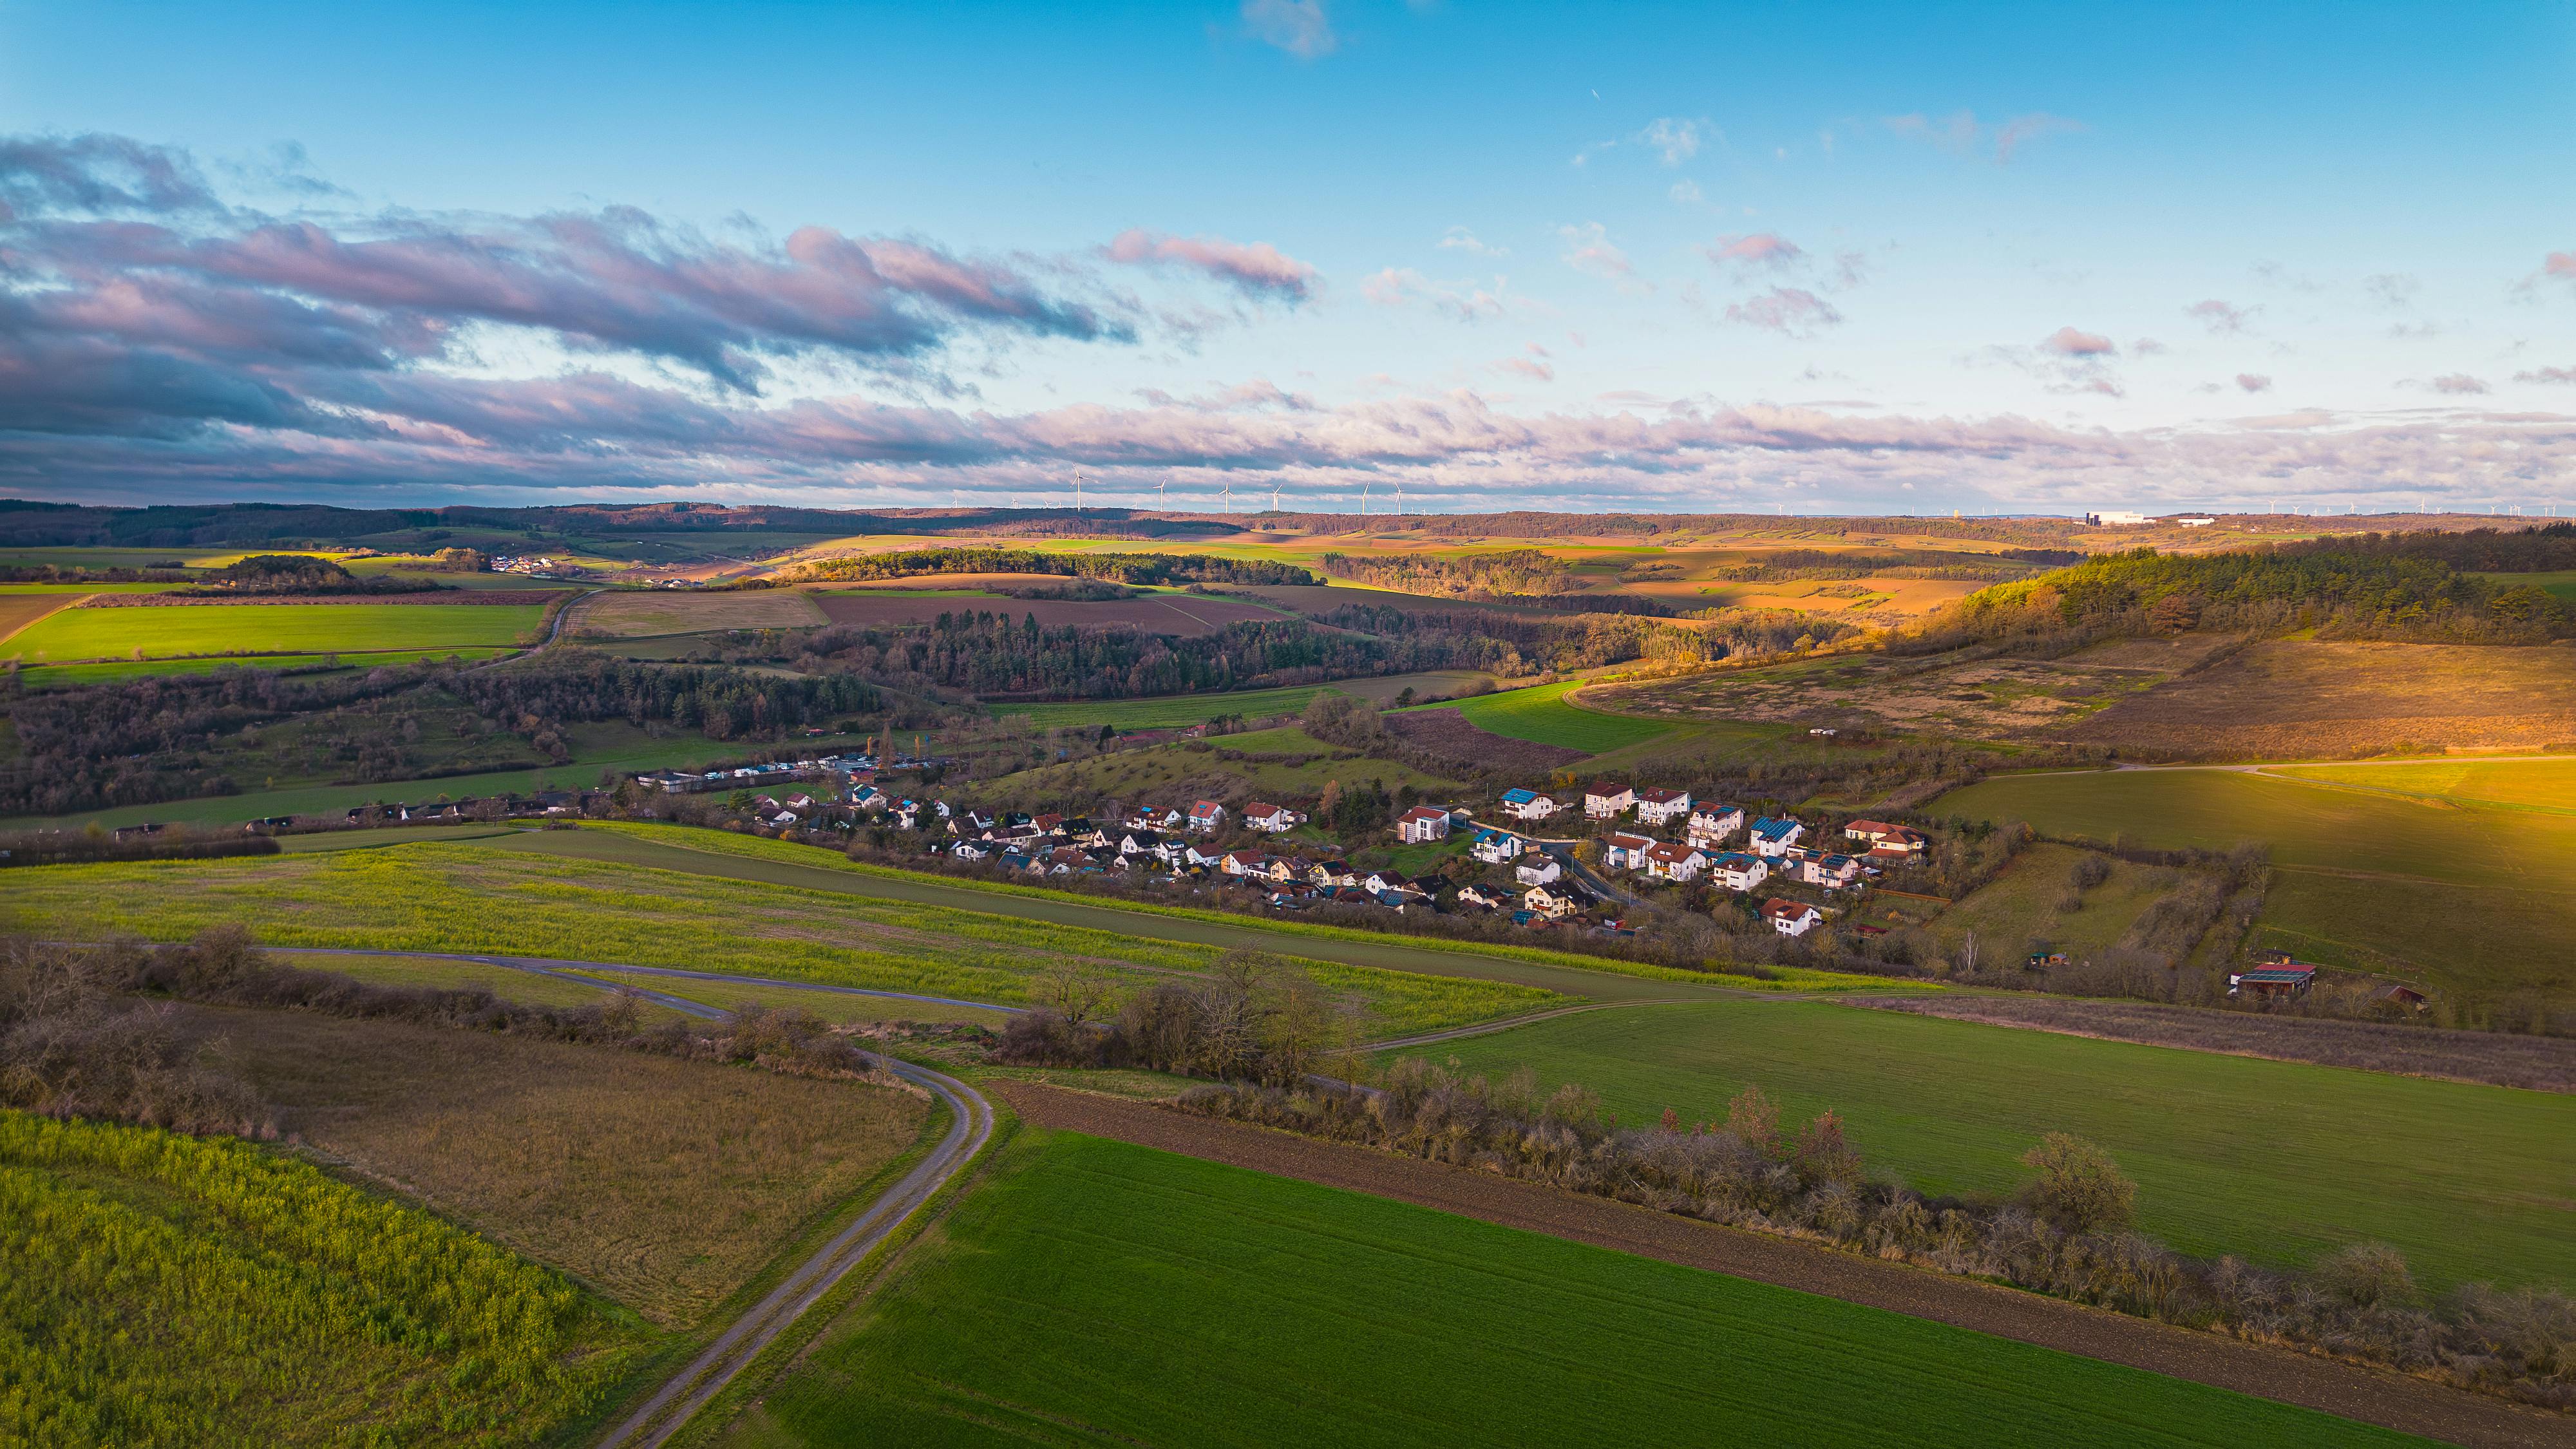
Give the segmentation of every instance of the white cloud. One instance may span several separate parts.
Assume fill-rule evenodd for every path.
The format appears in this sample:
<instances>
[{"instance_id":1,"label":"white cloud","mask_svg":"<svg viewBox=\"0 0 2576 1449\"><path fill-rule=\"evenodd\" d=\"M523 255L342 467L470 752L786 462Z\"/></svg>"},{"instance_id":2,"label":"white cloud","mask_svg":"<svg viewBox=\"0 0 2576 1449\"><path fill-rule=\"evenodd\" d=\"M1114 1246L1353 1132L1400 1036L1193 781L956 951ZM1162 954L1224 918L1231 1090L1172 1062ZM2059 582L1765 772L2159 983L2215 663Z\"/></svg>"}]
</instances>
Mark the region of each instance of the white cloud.
<instances>
[{"instance_id":1,"label":"white cloud","mask_svg":"<svg viewBox=\"0 0 2576 1449\"><path fill-rule=\"evenodd\" d=\"M1717 135L1714 127L1704 120L1663 117L1652 121L1631 139L1656 151L1665 167L1677 166L1696 155L1705 141Z\"/></svg>"},{"instance_id":2,"label":"white cloud","mask_svg":"<svg viewBox=\"0 0 2576 1449\"><path fill-rule=\"evenodd\" d=\"M1509 255L1508 248L1493 245L1483 242L1466 226L1452 226L1436 245L1442 249L1460 250L1479 255L1504 256Z\"/></svg>"},{"instance_id":3,"label":"white cloud","mask_svg":"<svg viewBox=\"0 0 2576 1449\"><path fill-rule=\"evenodd\" d=\"M1340 44L1321 0L1243 0L1240 11L1243 22L1254 37L1300 59L1311 60L1333 53Z\"/></svg>"},{"instance_id":4,"label":"white cloud","mask_svg":"<svg viewBox=\"0 0 2576 1449\"><path fill-rule=\"evenodd\" d=\"M1558 228L1567 248L1561 258L1566 265L1579 272L1611 281L1625 290L1652 291L1651 285L1637 278L1632 262L1622 250L1608 240L1605 227L1598 221Z\"/></svg>"}]
</instances>

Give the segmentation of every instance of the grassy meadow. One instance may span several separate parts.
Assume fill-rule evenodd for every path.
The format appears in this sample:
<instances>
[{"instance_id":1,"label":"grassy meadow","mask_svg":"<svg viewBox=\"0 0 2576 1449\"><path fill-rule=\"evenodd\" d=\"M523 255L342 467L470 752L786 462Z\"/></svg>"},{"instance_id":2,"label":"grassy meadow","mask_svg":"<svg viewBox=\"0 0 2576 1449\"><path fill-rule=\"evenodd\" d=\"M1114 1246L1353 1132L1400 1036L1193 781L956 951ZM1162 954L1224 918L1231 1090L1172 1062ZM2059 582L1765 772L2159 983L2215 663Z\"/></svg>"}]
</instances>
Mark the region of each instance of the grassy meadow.
<instances>
[{"instance_id":1,"label":"grassy meadow","mask_svg":"<svg viewBox=\"0 0 2576 1449\"><path fill-rule=\"evenodd\" d=\"M1632 718L1583 708L1566 701L1565 695L1585 681L1567 682L1502 692L1469 700L1455 707L1474 726L1503 737L1571 748L1599 754L1643 744L1672 731L1669 722Z\"/></svg>"},{"instance_id":2,"label":"grassy meadow","mask_svg":"<svg viewBox=\"0 0 2576 1449\"><path fill-rule=\"evenodd\" d=\"M2270 767L2265 773L2288 779L2336 785L2348 789L2458 805L2477 805L2547 813L2576 814L2576 756L2515 759Z\"/></svg>"},{"instance_id":3,"label":"grassy meadow","mask_svg":"<svg viewBox=\"0 0 2576 1449\"><path fill-rule=\"evenodd\" d=\"M1222 948L878 897L764 884L507 848L512 842L429 843L377 849L218 860L47 867L13 877L10 906L19 923L50 938L183 940L212 924L238 921L276 945L527 955L719 971L1008 1004L1025 1002L1038 971L1067 956L1087 960L1125 986L1205 968ZM1302 965L1321 986L1361 998L1371 1032L1389 1034L1438 1029L1532 1010L1560 999L1536 987L1462 977L1438 977L1309 959Z\"/></svg>"},{"instance_id":4,"label":"grassy meadow","mask_svg":"<svg viewBox=\"0 0 2576 1449\"><path fill-rule=\"evenodd\" d=\"M2287 950L2322 964L2383 971L2428 982L2445 993L2464 1024L2517 999L2564 1005L2576 1000L2576 816L2514 809L2461 797L2420 799L2274 773L2209 770L2130 770L1998 776L1940 797L1925 807L1930 814L2028 822L2045 834L2110 841L2121 836L2144 846L2229 848L2248 841L2270 845L2275 877L2251 945ZM2542 801L2566 787L2557 765L2495 766L2529 770ZM2476 788L2504 791L2515 777L2499 773ZM2342 767L2355 775L2380 773L2376 768Z\"/></svg>"},{"instance_id":5,"label":"grassy meadow","mask_svg":"<svg viewBox=\"0 0 2576 1449\"><path fill-rule=\"evenodd\" d=\"M2057 1443L2338 1445L2416 1442L2306 1411L1912 1318L1352 1193L1079 1135L1022 1129L980 1185L717 1441L731 1449L851 1442L932 1446L1018 1443L1439 1445L1608 1444L1996 1445Z\"/></svg>"},{"instance_id":6,"label":"grassy meadow","mask_svg":"<svg viewBox=\"0 0 2576 1449\"><path fill-rule=\"evenodd\" d=\"M1335 692L1330 686L1295 687L1112 700L997 704L990 707L995 714L1026 717L1038 728L1049 729L1107 724L1121 731L1182 728L1229 714L1254 719L1300 713L1317 694Z\"/></svg>"},{"instance_id":7,"label":"grassy meadow","mask_svg":"<svg viewBox=\"0 0 2576 1449\"><path fill-rule=\"evenodd\" d=\"M650 1335L559 1276L436 1216L339 1181L306 1162L230 1139L192 1139L150 1129L0 1114L0 1338L0 1442L27 1445L120 1445L429 1443L486 1446L542 1444L600 1403L649 1348Z\"/></svg>"},{"instance_id":8,"label":"grassy meadow","mask_svg":"<svg viewBox=\"0 0 2576 1449\"><path fill-rule=\"evenodd\" d=\"M1973 933L1987 953L2020 952L2028 942L2081 959L2116 945L2132 923L2173 885L2177 872L2106 857L2110 874L2104 881L2081 892L2079 910L2061 908L2076 863L2099 854L2049 842L2026 848L1995 878L1938 915L1931 928L1949 950ZM1899 902L1899 909L1917 910L1921 902Z\"/></svg>"},{"instance_id":9,"label":"grassy meadow","mask_svg":"<svg viewBox=\"0 0 2576 1449\"><path fill-rule=\"evenodd\" d=\"M1930 1193L2006 1194L2028 1176L2017 1160L2045 1131L2066 1130L2100 1143L2138 1183L2139 1225L2181 1250L2297 1265L2355 1241L2383 1241L2405 1252L2419 1279L2440 1286L2471 1280L2576 1286L2576 1157L2559 1149L2576 1139L2576 1097L2162 1048L1814 1003L1740 1002L1583 1013L1434 1048L1496 1077L1526 1065L1548 1085L1570 1080L1595 1089L1629 1123L1651 1122L1670 1106L1686 1121L1724 1120L1729 1099L1752 1084L1784 1102L1784 1118L1836 1111L1871 1170Z\"/></svg>"},{"instance_id":10,"label":"grassy meadow","mask_svg":"<svg viewBox=\"0 0 2576 1449\"><path fill-rule=\"evenodd\" d=\"M509 646L528 641L540 627L546 610L540 605L214 604L197 606L59 610L10 636L6 648L24 663L132 660L183 656L429 650L466 646Z\"/></svg>"}]
</instances>

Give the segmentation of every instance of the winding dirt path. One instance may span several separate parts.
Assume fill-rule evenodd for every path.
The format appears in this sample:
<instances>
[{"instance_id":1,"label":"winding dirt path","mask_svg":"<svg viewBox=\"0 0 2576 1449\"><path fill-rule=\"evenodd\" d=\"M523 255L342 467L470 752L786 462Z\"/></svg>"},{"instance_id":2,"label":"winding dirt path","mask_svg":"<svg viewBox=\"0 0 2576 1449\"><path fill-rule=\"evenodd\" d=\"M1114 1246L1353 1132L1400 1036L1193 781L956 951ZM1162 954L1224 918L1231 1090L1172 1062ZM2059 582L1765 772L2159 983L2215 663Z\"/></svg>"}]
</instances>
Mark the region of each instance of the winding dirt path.
<instances>
[{"instance_id":1,"label":"winding dirt path","mask_svg":"<svg viewBox=\"0 0 2576 1449\"><path fill-rule=\"evenodd\" d=\"M2253 1395L2477 1449L2519 1449L2576 1445L2576 1417L2545 1414L2390 1373L2157 1323L1921 1269L1425 1161L1181 1113L1149 1104L1022 1082L991 1084L1027 1121L1411 1203L1455 1214L1874 1307Z\"/></svg>"}]
</instances>

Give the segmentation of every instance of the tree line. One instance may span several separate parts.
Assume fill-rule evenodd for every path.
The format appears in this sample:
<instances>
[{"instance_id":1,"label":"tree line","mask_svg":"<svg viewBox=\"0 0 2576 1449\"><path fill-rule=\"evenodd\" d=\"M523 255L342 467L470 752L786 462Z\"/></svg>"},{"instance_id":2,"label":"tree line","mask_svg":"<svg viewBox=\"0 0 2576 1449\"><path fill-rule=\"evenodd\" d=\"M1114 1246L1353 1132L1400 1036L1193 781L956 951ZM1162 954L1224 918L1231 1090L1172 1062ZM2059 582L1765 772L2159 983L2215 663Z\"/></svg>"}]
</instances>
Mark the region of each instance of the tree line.
<instances>
[{"instance_id":1,"label":"tree line","mask_svg":"<svg viewBox=\"0 0 2576 1449\"><path fill-rule=\"evenodd\" d=\"M1099 579L1130 585L1168 585L1192 583L1226 583L1252 585L1301 585L1321 582L1303 567L1262 560L1236 560L1207 555L1143 553L1056 553L983 547L946 547L818 560L784 569L773 581L865 581L951 573L1022 573Z\"/></svg>"},{"instance_id":2,"label":"tree line","mask_svg":"<svg viewBox=\"0 0 2576 1449\"><path fill-rule=\"evenodd\" d=\"M1564 561L1537 549L1522 548L1450 557L1411 554L1357 555L1329 551L1317 560L1326 575L1412 594L1485 600L1506 596L1543 596L1580 591L1582 585Z\"/></svg>"}]
</instances>

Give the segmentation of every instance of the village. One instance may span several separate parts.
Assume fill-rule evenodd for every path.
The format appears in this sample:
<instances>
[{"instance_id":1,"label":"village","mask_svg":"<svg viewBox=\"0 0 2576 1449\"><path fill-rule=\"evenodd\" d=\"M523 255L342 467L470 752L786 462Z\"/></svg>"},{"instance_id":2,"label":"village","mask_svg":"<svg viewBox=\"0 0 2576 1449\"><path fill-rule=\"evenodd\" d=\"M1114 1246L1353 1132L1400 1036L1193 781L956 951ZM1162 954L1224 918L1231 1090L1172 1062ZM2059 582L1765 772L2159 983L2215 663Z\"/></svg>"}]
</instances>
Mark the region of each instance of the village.
<instances>
[{"instance_id":1,"label":"village","mask_svg":"<svg viewBox=\"0 0 2576 1449\"><path fill-rule=\"evenodd\" d=\"M1215 799L1104 805L1093 815L991 811L890 789L892 775L937 776L938 759L856 754L690 774L668 770L635 777L636 786L678 796L724 791L746 826L763 834L870 836L898 849L906 834L920 841L921 853L1001 876L1049 881L1104 877L1221 892L1243 907L1291 913L1325 905L1449 915L1493 914L1529 930L1632 935L1631 908L1649 901L1687 909L1725 895L1782 936L1799 937L1846 913L1863 891L1919 864L1931 841L1913 826L1868 818L1833 822L1749 812L1678 788L1603 781L1564 790L1509 788L1488 806L1412 800L1364 839L1326 829L1310 811L1258 800L1233 807Z\"/></svg>"}]
</instances>

